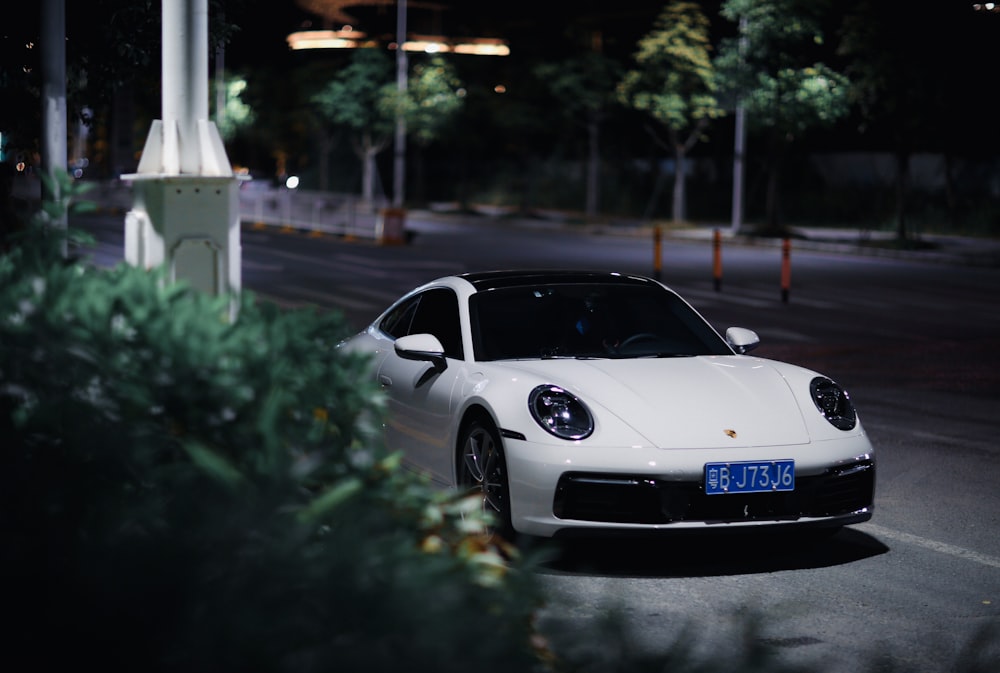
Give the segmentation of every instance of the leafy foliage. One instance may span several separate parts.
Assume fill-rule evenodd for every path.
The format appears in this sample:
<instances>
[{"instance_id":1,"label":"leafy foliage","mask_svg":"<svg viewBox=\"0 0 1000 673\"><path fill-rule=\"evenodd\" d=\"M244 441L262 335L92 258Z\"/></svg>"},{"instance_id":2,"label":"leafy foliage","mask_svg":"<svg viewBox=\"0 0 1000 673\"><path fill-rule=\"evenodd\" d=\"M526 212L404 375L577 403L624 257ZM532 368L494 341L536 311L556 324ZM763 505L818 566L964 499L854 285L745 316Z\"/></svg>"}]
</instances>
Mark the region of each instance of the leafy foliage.
<instances>
[{"instance_id":1,"label":"leafy foliage","mask_svg":"<svg viewBox=\"0 0 1000 673\"><path fill-rule=\"evenodd\" d=\"M685 135L694 129L701 130L705 121L720 117L723 113L715 99L715 71L710 56L709 22L696 3L679 0L668 4L657 18L654 29L639 41L635 59L637 67L626 74L619 87L619 96L634 108L644 111L676 134Z\"/></svg>"},{"instance_id":2,"label":"leafy foliage","mask_svg":"<svg viewBox=\"0 0 1000 673\"><path fill-rule=\"evenodd\" d=\"M381 51L374 49L357 49L352 52L349 64L335 75L319 92L313 95L312 101L329 124L347 129L355 152L362 162L362 197L369 202L373 200L375 192L375 156L388 146L396 121L396 113L401 102L392 75L393 71L390 59Z\"/></svg>"},{"instance_id":3,"label":"leafy foliage","mask_svg":"<svg viewBox=\"0 0 1000 673\"><path fill-rule=\"evenodd\" d=\"M825 56L823 27L820 18L825 8L822 3L804 3L799 0L728 0L723 6L721 14L731 21L741 23L741 36L746 39L732 38L722 41L716 63L725 89L729 95L739 95L747 111L749 123L759 128L774 130L785 136L794 137L817 125L829 125L844 117L848 111L848 78L822 61Z\"/></svg>"},{"instance_id":4,"label":"leafy foliage","mask_svg":"<svg viewBox=\"0 0 1000 673\"><path fill-rule=\"evenodd\" d=\"M18 615L13 656L51 664L91 662L105 669L182 670L455 670L533 670L542 659L532 646L532 611L538 606L529 575L517 571L483 535L483 521L477 503L440 493L398 467L398 459L379 448L382 398L366 374L367 359L337 350L347 327L338 313L281 310L244 293L236 321L229 319L229 301L165 283L161 274L123 265L107 272L64 260L58 231L35 225L0 262L0 530L4 576L17 579L17 593L8 607Z\"/></svg>"},{"instance_id":5,"label":"leafy foliage","mask_svg":"<svg viewBox=\"0 0 1000 673\"><path fill-rule=\"evenodd\" d=\"M393 107L386 104L386 99L393 99L395 86L391 61L382 51L375 49L359 49L352 52L349 64L336 74L313 99L333 124L346 127L360 135L369 135L376 139L389 136L394 128L395 117Z\"/></svg>"},{"instance_id":6,"label":"leafy foliage","mask_svg":"<svg viewBox=\"0 0 1000 673\"><path fill-rule=\"evenodd\" d=\"M590 51L578 56L572 57L556 62L543 62L534 69L535 76L546 84L552 95L558 100L559 108L572 121L584 126L595 116L604 116L617 100L615 87L621 77L621 66L617 61L599 52Z\"/></svg>"},{"instance_id":7,"label":"leafy foliage","mask_svg":"<svg viewBox=\"0 0 1000 673\"><path fill-rule=\"evenodd\" d=\"M849 82L847 77L823 61L830 55L826 50L822 18L828 6L826 2L804 2L800 0L726 0L721 9L722 17L739 24L739 37L722 39L716 63L722 95L734 103L738 99L746 111L748 126L762 130L767 137L768 175L765 234L786 235L780 215L780 178L785 151L809 129L829 127L849 114Z\"/></svg>"},{"instance_id":8,"label":"leafy foliage","mask_svg":"<svg viewBox=\"0 0 1000 673\"><path fill-rule=\"evenodd\" d=\"M219 132L226 141L234 138L240 130L247 128L256 122L255 111L241 98L247 87L247 80L240 78L231 78L226 83L226 92L224 113L219 122Z\"/></svg>"},{"instance_id":9,"label":"leafy foliage","mask_svg":"<svg viewBox=\"0 0 1000 673\"><path fill-rule=\"evenodd\" d=\"M413 70L409 77L404 103L407 128L413 140L419 144L426 146L440 138L450 127L456 116L461 112L464 102L464 90L453 66L440 57L433 57L428 61L414 65Z\"/></svg>"},{"instance_id":10,"label":"leafy foliage","mask_svg":"<svg viewBox=\"0 0 1000 673\"><path fill-rule=\"evenodd\" d=\"M91 0L87 2L63 2L54 4L54 8L64 5L67 114L70 118L89 124L107 114L115 95L159 75L162 38L161 3L153 0ZM0 107L0 128L9 137L11 149L28 153L36 149L40 120L40 94L42 87L40 62L45 43L41 30L42 3L33 3L28 11L8 12L5 18L4 34L0 40L0 91L6 104ZM227 42L239 31L237 24L245 19L254 0L208 0L209 46L214 48Z\"/></svg>"},{"instance_id":11,"label":"leafy foliage","mask_svg":"<svg viewBox=\"0 0 1000 673\"><path fill-rule=\"evenodd\" d=\"M657 18L653 30L639 41L635 59L636 67L626 73L618 88L619 97L623 103L648 115L659 128L666 129L668 139L665 143L652 128L651 133L657 142L671 151L676 162L672 214L674 222L686 219L686 158L691 149L704 138L709 122L725 115L716 98L716 73L710 54L709 22L697 3L680 0L674 0L665 7Z\"/></svg>"},{"instance_id":12,"label":"leafy foliage","mask_svg":"<svg viewBox=\"0 0 1000 673\"><path fill-rule=\"evenodd\" d=\"M553 108L561 113L561 118L569 122L568 129L582 128L586 130L587 144L586 215L591 218L597 215L600 191L600 174L601 154L600 141L602 125L617 101L616 86L622 75L620 62L595 50L557 62L548 62L538 65L534 71L535 77L545 83L556 103Z\"/></svg>"}]
</instances>

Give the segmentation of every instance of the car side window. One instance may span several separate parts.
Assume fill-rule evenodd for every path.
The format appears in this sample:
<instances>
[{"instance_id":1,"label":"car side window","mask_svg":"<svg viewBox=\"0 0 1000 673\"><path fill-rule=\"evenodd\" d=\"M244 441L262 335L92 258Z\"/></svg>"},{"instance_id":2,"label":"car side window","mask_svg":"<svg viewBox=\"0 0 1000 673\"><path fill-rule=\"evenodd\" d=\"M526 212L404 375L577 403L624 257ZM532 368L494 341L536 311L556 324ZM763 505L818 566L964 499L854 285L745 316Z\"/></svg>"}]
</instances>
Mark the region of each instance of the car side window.
<instances>
[{"instance_id":1,"label":"car side window","mask_svg":"<svg viewBox=\"0 0 1000 673\"><path fill-rule=\"evenodd\" d=\"M421 297L417 296L401 303L391 310L381 322L378 326L384 333L393 338L398 338L406 335L410 333L410 326L420 298Z\"/></svg>"},{"instance_id":2,"label":"car side window","mask_svg":"<svg viewBox=\"0 0 1000 673\"><path fill-rule=\"evenodd\" d=\"M462 360L464 356L459 315L458 300L454 292L446 288L435 288L424 292L399 305L388 314L379 325L380 329L388 335L395 338L411 334L424 333L433 334L442 344L446 357Z\"/></svg>"},{"instance_id":3,"label":"car side window","mask_svg":"<svg viewBox=\"0 0 1000 673\"><path fill-rule=\"evenodd\" d=\"M458 359L463 359L463 353L458 303L457 297L452 290L445 288L436 288L422 294L410 327L410 333L430 333L437 337L443 346L446 357Z\"/></svg>"}]
</instances>

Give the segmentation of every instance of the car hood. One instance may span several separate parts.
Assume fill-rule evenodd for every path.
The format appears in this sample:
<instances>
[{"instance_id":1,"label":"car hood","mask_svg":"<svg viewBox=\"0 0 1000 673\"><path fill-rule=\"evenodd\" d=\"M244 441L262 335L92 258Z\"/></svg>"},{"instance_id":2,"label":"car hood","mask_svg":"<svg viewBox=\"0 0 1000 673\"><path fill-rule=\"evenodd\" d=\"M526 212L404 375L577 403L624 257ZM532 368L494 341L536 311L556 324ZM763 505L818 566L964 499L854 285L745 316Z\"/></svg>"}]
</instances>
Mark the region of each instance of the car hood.
<instances>
[{"instance_id":1,"label":"car hood","mask_svg":"<svg viewBox=\"0 0 1000 673\"><path fill-rule=\"evenodd\" d=\"M653 445L664 448L725 448L803 444L810 439L798 402L781 370L781 363L746 356L703 356L696 357L645 359L548 360L517 363L516 367L572 392L593 410L599 425L609 413L643 436Z\"/></svg>"}]
</instances>

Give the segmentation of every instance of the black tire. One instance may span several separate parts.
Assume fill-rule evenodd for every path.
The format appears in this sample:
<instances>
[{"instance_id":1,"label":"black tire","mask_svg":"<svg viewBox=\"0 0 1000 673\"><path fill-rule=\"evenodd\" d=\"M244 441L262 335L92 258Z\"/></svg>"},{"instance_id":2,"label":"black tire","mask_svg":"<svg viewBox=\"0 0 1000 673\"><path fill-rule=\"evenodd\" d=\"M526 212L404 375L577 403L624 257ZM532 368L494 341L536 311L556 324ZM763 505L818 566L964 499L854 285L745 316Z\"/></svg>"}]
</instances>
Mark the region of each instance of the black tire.
<instances>
[{"instance_id":1,"label":"black tire","mask_svg":"<svg viewBox=\"0 0 1000 673\"><path fill-rule=\"evenodd\" d=\"M509 542L514 542L515 535L511 520L510 498L507 468L500 435L492 423L484 419L476 418L467 423L462 434L459 459L459 486L482 494L483 510L493 521L492 533Z\"/></svg>"}]
</instances>

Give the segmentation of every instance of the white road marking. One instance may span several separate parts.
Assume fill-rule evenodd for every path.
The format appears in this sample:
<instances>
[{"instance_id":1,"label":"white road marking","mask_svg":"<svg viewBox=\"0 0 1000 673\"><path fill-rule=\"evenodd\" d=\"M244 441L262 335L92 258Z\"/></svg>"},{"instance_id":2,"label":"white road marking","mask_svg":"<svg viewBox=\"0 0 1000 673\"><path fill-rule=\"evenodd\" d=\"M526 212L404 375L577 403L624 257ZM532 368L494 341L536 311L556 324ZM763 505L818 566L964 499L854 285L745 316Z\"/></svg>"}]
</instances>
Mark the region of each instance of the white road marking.
<instances>
[{"instance_id":1,"label":"white road marking","mask_svg":"<svg viewBox=\"0 0 1000 673\"><path fill-rule=\"evenodd\" d=\"M396 268L404 268L409 270L426 269L438 269L441 275L462 273L465 269L465 263L428 259L406 259L404 260L392 260L390 264ZM364 266L370 266L381 269L387 264L387 260L348 253L337 253L333 258L339 261L345 261Z\"/></svg>"},{"instance_id":2,"label":"white road marking","mask_svg":"<svg viewBox=\"0 0 1000 673\"><path fill-rule=\"evenodd\" d=\"M713 301L759 308L769 308L781 303L780 288L776 285L773 290L742 287L734 291L721 290L717 292L695 288L684 289L683 296L688 298L699 297L698 305ZM790 301L796 304L821 309L831 309L839 306L834 302L796 295L793 288L790 294Z\"/></svg>"},{"instance_id":3,"label":"white road marking","mask_svg":"<svg viewBox=\"0 0 1000 673\"><path fill-rule=\"evenodd\" d=\"M305 287L285 284L281 286L283 296L289 295L308 298L319 301L325 304L343 308L366 310L371 308L371 302L368 300L360 300L348 297L342 294L334 292L326 292Z\"/></svg>"},{"instance_id":4,"label":"white road marking","mask_svg":"<svg viewBox=\"0 0 1000 673\"><path fill-rule=\"evenodd\" d=\"M787 341L806 342L815 342L817 339L799 332L780 328L775 328L765 327L753 330L762 338Z\"/></svg>"},{"instance_id":5,"label":"white road marking","mask_svg":"<svg viewBox=\"0 0 1000 673\"><path fill-rule=\"evenodd\" d=\"M284 270L286 266L279 264L270 264L257 262L253 260L242 259L241 262L244 269L267 272L279 272Z\"/></svg>"},{"instance_id":6,"label":"white road marking","mask_svg":"<svg viewBox=\"0 0 1000 673\"><path fill-rule=\"evenodd\" d=\"M998 558L960 547L881 526L877 524L866 523L860 527L879 536L890 538L898 541L922 547L926 549L1000 569L1000 558Z\"/></svg>"},{"instance_id":7,"label":"white road marking","mask_svg":"<svg viewBox=\"0 0 1000 673\"><path fill-rule=\"evenodd\" d=\"M402 291L393 291L374 289L359 285L349 285L350 293L375 300L378 304L382 304L387 308L389 304L402 296Z\"/></svg>"}]
</instances>

